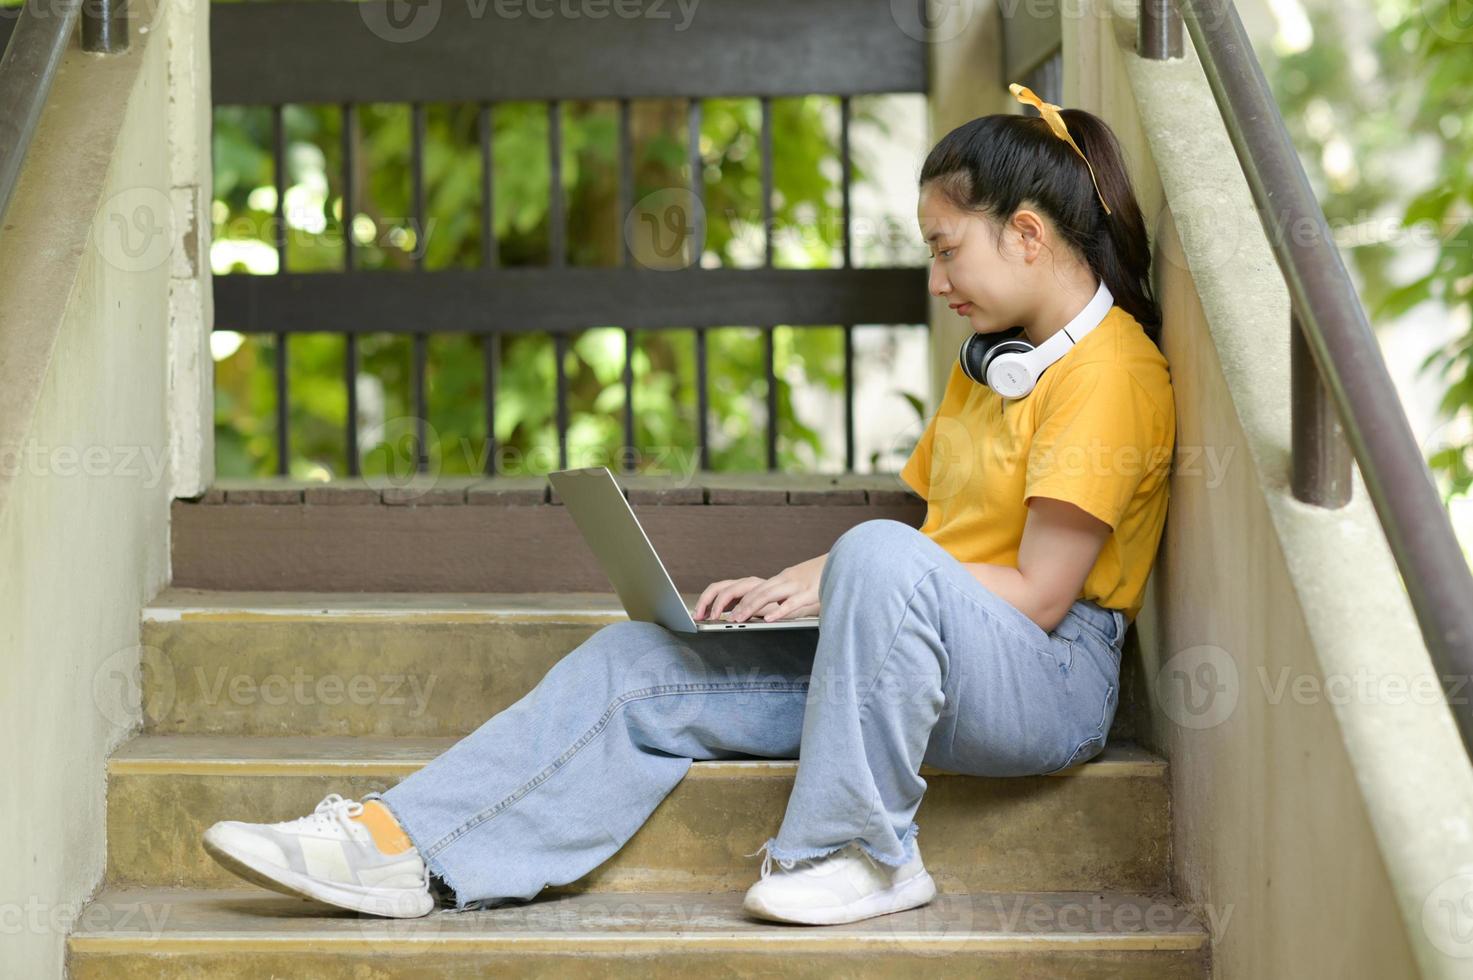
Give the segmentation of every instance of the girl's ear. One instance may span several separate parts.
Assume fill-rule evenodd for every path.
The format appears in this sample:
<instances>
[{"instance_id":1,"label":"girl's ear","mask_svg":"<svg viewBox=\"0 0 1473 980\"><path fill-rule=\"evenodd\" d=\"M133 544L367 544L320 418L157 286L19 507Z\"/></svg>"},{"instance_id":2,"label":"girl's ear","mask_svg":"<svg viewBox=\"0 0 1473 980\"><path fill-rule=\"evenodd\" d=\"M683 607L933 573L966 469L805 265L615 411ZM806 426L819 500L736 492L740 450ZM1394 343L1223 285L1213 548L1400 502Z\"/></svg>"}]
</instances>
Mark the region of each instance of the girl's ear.
<instances>
[{"instance_id":1,"label":"girl's ear","mask_svg":"<svg viewBox=\"0 0 1473 980\"><path fill-rule=\"evenodd\" d=\"M1009 226L1023 236L1027 238L1037 225L1037 215L1032 209L1020 208L1012 215L1009 221Z\"/></svg>"},{"instance_id":2,"label":"girl's ear","mask_svg":"<svg viewBox=\"0 0 1473 980\"><path fill-rule=\"evenodd\" d=\"M1026 258L1037 254L1041 246L1044 225L1039 215L1031 209L1019 209L1009 223L1009 228L1013 229L1019 237Z\"/></svg>"}]
</instances>

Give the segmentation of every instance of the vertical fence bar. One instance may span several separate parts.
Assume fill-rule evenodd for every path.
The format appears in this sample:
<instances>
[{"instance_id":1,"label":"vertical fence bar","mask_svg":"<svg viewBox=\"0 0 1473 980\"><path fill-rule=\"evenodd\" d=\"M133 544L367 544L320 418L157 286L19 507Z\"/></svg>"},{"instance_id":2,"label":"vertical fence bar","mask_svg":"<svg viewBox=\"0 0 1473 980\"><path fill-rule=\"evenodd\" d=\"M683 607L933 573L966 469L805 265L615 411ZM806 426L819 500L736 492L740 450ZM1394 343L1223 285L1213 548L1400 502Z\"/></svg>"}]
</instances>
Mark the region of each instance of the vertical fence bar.
<instances>
[{"instance_id":1,"label":"vertical fence bar","mask_svg":"<svg viewBox=\"0 0 1473 980\"><path fill-rule=\"evenodd\" d=\"M553 334L554 344L554 353L557 377L556 392L556 412L559 437L559 469L568 469L567 434L569 425L568 418L568 388L565 365L569 337L567 333L560 330Z\"/></svg>"},{"instance_id":2,"label":"vertical fence bar","mask_svg":"<svg viewBox=\"0 0 1473 980\"><path fill-rule=\"evenodd\" d=\"M702 107L700 99L694 97L688 100L688 149L690 173L690 192L694 199L695 208L687 225L690 231L692 252L691 269L700 270L704 236L704 166L700 146ZM706 470L709 466L708 445L708 414L709 384L706 328L695 327L695 356L697 379L697 442L696 471Z\"/></svg>"},{"instance_id":3,"label":"vertical fence bar","mask_svg":"<svg viewBox=\"0 0 1473 980\"><path fill-rule=\"evenodd\" d=\"M624 229L633 205L633 166L630 98L619 98L618 147L619 191L618 212L621 221L619 238L620 244L621 265L629 268L632 264L632 254ZM624 391L624 426L625 450L622 454L625 472L632 472L637 468L634 456L636 441L634 418L634 396L633 361L635 346L635 331L628 327L623 329L625 354L622 380Z\"/></svg>"},{"instance_id":4,"label":"vertical fence bar","mask_svg":"<svg viewBox=\"0 0 1473 980\"><path fill-rule=\"evenodd\" d=\"M851 137L850 133L852 108L850 95L840 96L840 145L841 167L841 241L842 267L847 269L853 267L851 231L851 194L852 172Z\"/></svg>"},{"instance_id":5,"label":"vertical fence bar","mask_svg":"<svg viewBox=\"0 0 1473 980\"><path fill-rule=\"evenodd\" d=\"M624 425L625 447L621 455L623 462L623 471L631 473L637 470L635 455L636 451L636 437L634 428L633 385L633 361L635 346L635 332L626 326L623 330L624 348L624 361L622 377L622 383L624 390Z\"/></svg>"},{"instance_id":6,"label":"vertical fence bar","mask_svg":"<svg viewBox=\"0 0 1473 980\"><path fill-rule=\"evenodd\" d=\"M489 269L499 265L499 243L495 232L494 215L494 160L493 155L494 121L491 104L484 102L479 104L477 121L482 173L481 187L482 203L481 212L482 266ZM495 409L501 341L500 333L490 332L482 336L482 348L484 391L484 409L486 436L486 459L483 465L484 472L491 477L498 473L498 449L495 432Z\"/></svg>"},{"instance_id":7,"label":"vertical fence bar","mask_svg":"<svg viewBox=\"0 0 1473 980\"><path fill-rule=\"evenodd\" d=\"M773 264L774 246L772 201L773 193L772 97L762 95L761 100L761 162L762 208L764 235L764 266L770 268ZM765 340L764 353L766 384L767 418L766 433L767 467L769 471L777 470L777 439L778 403L775 367L775 325L762 325Z\"/></svg>"},{"instance_id":8,"label":"vertical fence bar","mask_svg":"<svg viewBox=\"0 0 1473 980\"><path fill-rule=\"evenodd\" d=\"M285 144L284 104L272 104L272 131L275 196L274 221L274 240L278 261L278 273L287 272L286 228L284 214L284 197L287 184ZM276 348L275 378L276 382L276 415L278 447L277 474L285 477L289 471L289 446L288 333L278 330L275 334Z\"/></svg>"},{"instance_id":9,"label":"vertical fence bar","mask_svg":"<svg viewBox=\"0 0 1473 980\"><path fill-rule=\"evenodd\" d=\"M565 221L565 205L562 183L562 132L563 110L562 100L554 99L548 103L550 200L549 205L549 238L550 264L557 268L566 265Z\"/></svg>"},{"instance_id":10,"label":"vertical fence bar","mask_svg":"<svg viewBox=\"0 0 1473 980\"><path fill-rule=\"evenodd\" d=\"M425 109L422 102L414 101L411 110L411 165L414 242L413 263L416 271L423 271L426 246L426 215L424 177ZM428 470L427 429L426 362L427 338L425 332L416 330L413 336L413 395L416 431L416 471L422 473Z\"/></svg>"},{"instance_id":11,"label":"vertical fence bar","mask_svg":"<svg viewBox=\"0 0 1473 980\"><path fill-rule=\"evenodd\" d=\"M840 99L841 210L842 266L847 269L853 266L851 232L851 199L852 165L850 131L852 106L850 96L844 94ZM856 467L855 426L855 388L853 324L844 324L844 399L845 421L845 472L854 472Z\"/></svg>"},{"instance_id":12,"label":"vertical fence bar","mask_svg":"<svg viewBox=\"0 0 1473 980\"><path fill-rule=\"evenodd\" d=\"M846 472L855 472L856 466L855 399L855 369L854 328L852 324L844 324L843 329L843 338L845 418L845 464Z\"/></svg>"},{"instance_id":13,"label":"vertical fence bar","mask_svg":"<svg viewBox=\"0 0 1473 980\"><path fill-rule=\"evenodd\" d=\"M557 269L566 265L564 230L565 223L562 184L562 137L561 132L562 110L561 101L555 99L548 103L550 193L549 212L549 232L550 264ZM564 365L570 338L566 332L560 330L554 333L556 389L556 422L558 433L559 469L569 468L567 438L569 426L568 403L568 382Z\"/></svg>"},{"instance_id":14,"label":"vertical fence bar","mask_svg":"<svg viewBox=\"0 0 1473 980\"><path fill-rule=\"evenodd\" d=\"M350 274L357 269L356 244L353 237L352 222L356 213L357 163L357 112L354 103L342 103L341 108L341 153L343 164L343 210L342 223L344 246L344 270ZM345 334L345 379L347 398L346 425L346 450L348 473L351 477L361 476L358 441L358 402L357 395L358 357L356 334L350 332Z\"/></svg>"}]
</instances>

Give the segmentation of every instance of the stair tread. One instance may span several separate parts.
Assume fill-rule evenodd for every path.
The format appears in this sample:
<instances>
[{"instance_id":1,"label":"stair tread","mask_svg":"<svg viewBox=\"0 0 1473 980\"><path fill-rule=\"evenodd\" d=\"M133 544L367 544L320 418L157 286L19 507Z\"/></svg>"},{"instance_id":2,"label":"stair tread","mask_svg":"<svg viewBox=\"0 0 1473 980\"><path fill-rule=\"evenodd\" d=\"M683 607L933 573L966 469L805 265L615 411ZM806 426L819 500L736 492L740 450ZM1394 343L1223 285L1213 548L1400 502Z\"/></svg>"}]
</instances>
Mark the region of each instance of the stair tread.
<instances>
[{"instance_id":1,"label":"stair tread","mask_svg":"<svg viewBox=\"0 0 1473 980\"><path fill-rule=\"evenodd\" d=\"M324 947L350 948L382 941L452 950L571 949L596 943L602 953L687 945L706 951L749 950L757 944L779 942L792 951L852 951L854 942L868 940L903 947L1007 952L1063 946L1073 950L1199 950L1208 938L1200 920L1173 896L1109 891L1053 892L944 892L922 907L814 930L755 918L740 908L744 892L605 892L541 896L532 902L458 913L445 909L419 919L381 919L257 889L208 890L162 888L106 888L84 909L69 942L75 953L121 952L146 946L150 953L271 950L323 951Z\"/></svg>"},{"instance_id":2,"label":"stair tread","mask_svg":"<svg viewBox=\"0 0 1473 980\"><path fill-rule=\"evenodd\" d=\"M144 622L221 621L269 618L298 619L332 619L356 617L433 619L451 617L458 621L520 619L617 621L629 618L615 592L433 593L409 592L336 592L212 590L170 586L162 590L142 609Z\"/></svg>"},{"instance_id":3,"label":"stair tread","mask_svg":"<svg viewBox=\"0 0 1473 980\"><path fill-rule=\"evenodd\" d=\"M212 590L168 586L142 608L143 622L322 621L387 620L404 619L419 622L472 622L537 621L605 623L627 620L629 616L615 592L337 592ZM694 606L701 592L679 592L689 606Z\"/></svg>"},{"instance_id":4,"label":"stair tread","mask_svg":"<svg viewBox=\"0 0 1473 980\"><path fill-rule=\"evenodd\" d=\"M416 770L459 741L454 737L284 735L283 736L148 734L135 736L118 747L110 757L110 775L165 773L278 773L284 770L308 771L379 770L395 769ZM1072 778L1103 778L1160 774L1166 766L1164 759L1139 744L1123 740L1109 743L1096 758L1054 776ZM789 775L797 769L797 760L747 758L723 760L700 760L694 763L688 776ZM948 771L922 765L920 775L945 775Z\"/></svg>"}]
</instances>

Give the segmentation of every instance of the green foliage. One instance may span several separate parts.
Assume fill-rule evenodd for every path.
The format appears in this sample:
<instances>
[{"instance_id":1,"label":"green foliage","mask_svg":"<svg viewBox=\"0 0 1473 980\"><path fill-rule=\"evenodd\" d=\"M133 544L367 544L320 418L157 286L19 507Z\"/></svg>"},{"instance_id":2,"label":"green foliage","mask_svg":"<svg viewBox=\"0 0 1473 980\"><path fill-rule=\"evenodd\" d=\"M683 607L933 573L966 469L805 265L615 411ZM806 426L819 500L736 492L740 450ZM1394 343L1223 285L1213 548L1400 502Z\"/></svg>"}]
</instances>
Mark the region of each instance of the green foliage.
<instances>
[{"instance_id":1,"label":"green foliage","mask_svg":"<svg viewBox=\"0 0 1473 980\"><path fill-rule=\"evenodd\" d=\"M1363 299L1372 321L1397 317L1424 301L1436 301L1467 323L1473 299L1473 101L1473 23L1466 0L1373 0L1372 11L1386 30L1374 43L1380 72L1391 84L1372 84L1338 43L1317 43L1268 67L1277 98L1332 228L1350 231L1341 245L1361 280ZM1436 351L1421 366L1446 386L1440 409L1449 419L1473 410L1473 336L1464 336ZM1441 476L1447 498L1465 493L1473 483L1469 462L1473 447L1463 443L1432 452L1427 462ZM1392 265L1405 239L1433 235L1439 247L1431 268L1407 283L1392 281ZM1344 8L1334 4L1309 11L1315 38L1346 37ZM1366 218L1425 182L1403 205L1396 233L1385 236L1366 231ZM1427 148L1437 167L1433 173L1403 173L1391 152L1415 143ZM1353 149L1353 180L1337 180L1321 161L1338 151L1343 160L1347 145Z\"/></svg>"},{"instance_id":2,"label":"green foliage","mask_svg":"<svg viewBox=\"0 0 1473 980\"><path fill-rule=\"evenodd\" d=\"M421 235L412 222L409 106L360 105L356 209L343 207L341 114L336 106L288 105L283 113L288 142L286 269L301 272L344 269L343 235L352 234L357 269L413 269L418 249L428 270L482 265L481 172L476 105L427 105L425 155L426 227ZM841 238L836 98L773 99L774 225L784 233L773 264L806 267L838 266ZM754 99L709 99L702 103L701 150L707 224L705 265L761 266L760 104ZM231 272L272 266L274 185L269 108L217 107L213 126L217 256L240 250ZM617 103L564 103L561 163L569 266L618 265L623 230L618 208ZM542 103L497 103L493 115L495 259L504 267L549 262L548 114ZM694 332L674 329L636 331L633 358L635 432L639 469L683 470L693 465L697 435ZM296 334L289 340L290 473L306 478L346 475L346 340L329 334ZM551 336L528 333L502 336L494 407L499 472L543 473L557 462L554 344ZM710 467L717 470L765 470L765 349L757 328L735 325L708 329ZM483 339L466 333L429 336L426 387L432 468L447 475L483 472L487 454ZM216 365L216 465L222 476L268 475L276 471L274 344L272 335L255 335ZM624 333L614 324L571 334L567 359L570 466L617 463L624 440ZM774 333L780 470L807 470L825 455L819 432L798 416L791 394L796 386L813 385L843 391L843 336L841 327L776 327ZM367 434L362 467L366 474L403 465L395 437L412 431L412 322L400 333L359 337L360 407L402 426ZM689 186L685 104L680 100L636 100L633 115L634 200L660 189ZM855 160L855 183L866 180L862 161ZM855 119L874 121L855 100Z\"/></svg>"}]
</instances>

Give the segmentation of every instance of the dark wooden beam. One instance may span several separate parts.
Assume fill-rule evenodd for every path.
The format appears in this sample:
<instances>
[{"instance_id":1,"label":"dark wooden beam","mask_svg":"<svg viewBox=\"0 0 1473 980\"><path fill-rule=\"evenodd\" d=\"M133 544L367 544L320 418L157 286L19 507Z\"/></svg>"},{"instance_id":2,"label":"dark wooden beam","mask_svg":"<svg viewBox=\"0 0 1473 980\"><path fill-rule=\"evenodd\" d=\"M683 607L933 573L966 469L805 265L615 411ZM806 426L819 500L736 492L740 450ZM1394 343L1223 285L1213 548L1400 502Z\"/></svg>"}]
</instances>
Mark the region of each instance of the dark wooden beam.
<instances>
[{"instance_id":1,"label":"dark wooden beam","mask_svg":"<svg viewBox=\"0 0 1473 980\"><path fill-rule=\"evenodd\" d=\"M214 277L215 328L248 332L324 332L355 333L408 331L494 333L581 329L604 325L649 329L760 324L926 324L926 268L796 270L762 268L659 271L639 268L586 268L502 267L424 271L329 272L259 276L238 274Z\"/></svg>"},{"instance_id":2,"label":"dark wooden beam","mask_svg":"<svg viewBox=\"0 0 1473 980\"><path fill-rule=\"evenodd\" d=\"M899 28L889 2L844 0L626 0L564 5L560 0L369 0L347 3L307 1L215 4L211 10L212 87L215 104L266 104L280 102L334 102L591 99L926 92L926 45Z\"/></svg>"}]
</instances>

